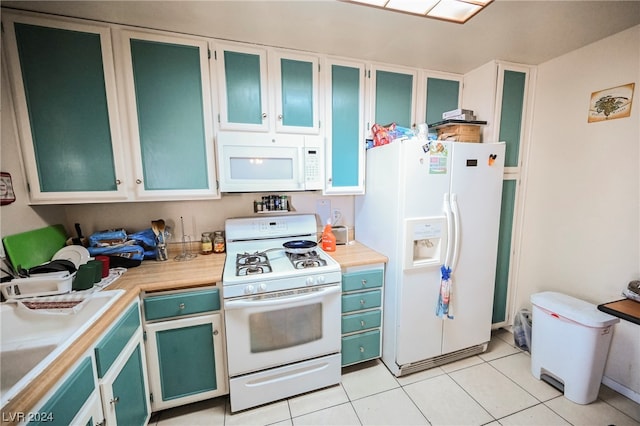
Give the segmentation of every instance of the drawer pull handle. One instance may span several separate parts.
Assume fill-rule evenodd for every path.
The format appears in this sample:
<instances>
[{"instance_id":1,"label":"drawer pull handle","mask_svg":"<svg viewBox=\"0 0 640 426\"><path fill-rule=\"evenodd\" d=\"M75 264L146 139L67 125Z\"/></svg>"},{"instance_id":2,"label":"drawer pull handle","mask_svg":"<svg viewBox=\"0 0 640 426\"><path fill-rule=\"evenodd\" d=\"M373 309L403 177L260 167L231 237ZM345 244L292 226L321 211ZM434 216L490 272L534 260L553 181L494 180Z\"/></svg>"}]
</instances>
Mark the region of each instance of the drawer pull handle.
<instances>
[{"instance_id":1,"label":"drawer pull handle","mask_svg":"<svg viewBox=\"0 0 640 426\"><path fill-rule=\"evenodd\" d=\"M360 346L360 352L363 353L364 353L365 349L364 347Z\"/></svg>"},{"instance_id":2,"label":"drawer pull handle","mask_svg":"<svg viewBox=\"0 0 640 426\"><path fill-rule=\"evenodd\" d=\"M180 303L178 306L179 310L183 310L185 309L185 305L184 303Z\"/></svg>"},{"instance_id":3,"label":"drawer pull handle","mask_svg":"<svg viewBox=\"0 0 640 426\"><path fill-rule=\"evenodd\" d=\"M118 403L119 401L119 397L116 396L116 397L110 400L110 404L114 405Z\"/></svg>"},{"instance_id":4,"label":"drawer pull handle","mask_svg":"<svg viewBox=\"0 0 640 426\"><path fill-rule=\"evenodd\" d=\"M364 327L365 325L365 321L363 320L361 320L361 326Z\"/></svg>"},{"instance_id":5,"label":"drawer pull handle","mask_svg":"<svg viewBox=\"0 0 640 426\"><path fill-rule=\"evenodd\" d=\"M360 282L362 283L362 287L366 287L367 281L368 280L364 279Z\"/></svg>"},{"instance_id":6,"label":"drawer pull handle","mask_svg":"<svg viewBox=\"0 0 640 426\"><path fill-rule=\"evenodd\" d=\"M364 306L366 302L364 301L366 300L361 299L360 302L361 305Z\"/></svg>"}]
</instances>

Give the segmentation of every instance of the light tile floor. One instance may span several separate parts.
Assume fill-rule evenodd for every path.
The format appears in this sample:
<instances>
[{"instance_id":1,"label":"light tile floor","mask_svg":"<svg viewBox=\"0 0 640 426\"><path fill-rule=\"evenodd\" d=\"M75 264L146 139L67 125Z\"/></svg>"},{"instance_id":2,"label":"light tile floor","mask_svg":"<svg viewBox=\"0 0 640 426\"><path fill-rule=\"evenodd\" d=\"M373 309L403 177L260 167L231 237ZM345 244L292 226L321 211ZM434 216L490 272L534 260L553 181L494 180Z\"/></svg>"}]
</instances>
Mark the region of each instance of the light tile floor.
<instances>
[{"instance_id":1,"label":"light tile floor","mask_svg":"<svg viewBox=\"0 0 640 426\"><path fill-rule=\"evenodd\" d=\"M588 405L574 404L553 387L534 378L530 372L530 355L514 346L512 333L500 329L494 333L488 349L485 353L443 366L396 379L379 360L344 368L342 384L233 414L227 396L155 413L149 423L154 426L185 425L274 425L279 426L312 425L545 425L608 426L640 425L640 405L605 386L601 386L598 400Z\"/></svg>"}]
</instances>

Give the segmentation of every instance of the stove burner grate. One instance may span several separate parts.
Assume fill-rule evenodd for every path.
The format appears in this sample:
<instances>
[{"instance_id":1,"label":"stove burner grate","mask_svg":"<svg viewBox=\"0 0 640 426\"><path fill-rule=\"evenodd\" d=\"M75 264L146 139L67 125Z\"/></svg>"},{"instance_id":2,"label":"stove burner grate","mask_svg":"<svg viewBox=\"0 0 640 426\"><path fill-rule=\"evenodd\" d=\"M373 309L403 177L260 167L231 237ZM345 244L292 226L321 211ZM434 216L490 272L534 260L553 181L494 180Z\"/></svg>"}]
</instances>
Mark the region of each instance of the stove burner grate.
<instances>
[{"instance_id":1,"label":"stove burner grate","mask_svg":"<svg viewBox=\"0 0 640 426\"><path fill-rule=\"evenodd\" d=\"M240 276L260 274L272 272L272 269L267 256L265 252L260 252L248 253L238 253L236 256L236 276Z\"/></svg>"},{"instance_id":2,"label":"stove burner grate","mask_svg":"<svg viewBox=\"0 0 640 426\"><path fill-rule=\"evenodd\" d=\"M286 253L295 269L304 269L317 267L326 266L327 264L326 260L322 259L315 250L305 253Z\"/></svg>"}]
</instances>

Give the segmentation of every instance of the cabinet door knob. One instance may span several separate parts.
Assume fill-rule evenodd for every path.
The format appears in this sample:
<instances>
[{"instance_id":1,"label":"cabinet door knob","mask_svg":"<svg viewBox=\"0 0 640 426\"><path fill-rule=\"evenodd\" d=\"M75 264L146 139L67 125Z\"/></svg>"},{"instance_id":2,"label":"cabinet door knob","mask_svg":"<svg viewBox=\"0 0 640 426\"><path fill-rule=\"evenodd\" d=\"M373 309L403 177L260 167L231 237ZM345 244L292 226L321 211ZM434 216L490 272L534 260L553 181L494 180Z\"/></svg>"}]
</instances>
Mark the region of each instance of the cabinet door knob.
<instances>
[{"instance_id":1,"label":"cabinet door knob","mask_svg":"<svg viewBox=\"0 0 640 426\"><path fill-rule=\"evenodd\" d=\"M180 303L178 306L179 310L183 310L185 309L185 305L184 303Z\"/></svg>"},{"instance_id":2,"label":"cabinet door knob","mask_svg":"<svg viewBox=\"0 0 640 426\"><path fill-rule=\"evenodd\" d=\"M365 349L364 347L360 346L360 352L363 353L364 353Z\"/></svg>"},{"instance_id":3,"label":"cabinet door knob","mask_svg":"<svg viewBox=\"0 0 640 426\"><path fill-rule=\"evenodd\" d=\"M136 179L136 183L139 184L143 183L142 182L142 180L140 179Z\"/></svg>"},{"instance_id":4,"label":"cabinet door knob","mask_svg":"<svg viewBox=\"0 0 640 426\"><path fill-rule=\"evenodd\" d=\"M283 119L283 115L281 114L278 115L278 120L282 120Z\"/></svg>"},{"instance_id":5,"label":"cabinet door knob","mask_svg":"<svg viewBox=\"0 0 640 426\"><path fill-rule=\"evenodd\" d=\"M115 183L117 184L115 185L120 185L122 183L120 179L116 179Z\"/></svg>"},{"instance_id":6,"label":"cabinet door knob","mask_svg":"<svg viewBox=\"0 0 640 426\"><path fill-rule=\"evenodd\" d=\"M114 405L118 403L119 401L119 397L115 396L117 397L114 397L114 398L110 400L110 404Z\"/></svg>"},{"instance_id":7,"label":"cabinet door knob","mask_svg":"<svg viewBox=\"0 0 640 426\"><path fill-rule=\"evenodd\" d=\"M362 287L366 287L367 281L368 280L364 279L360 282L362 283Z\"/></svg>"},{"instance_id":8,"label":"cabinet door knob","mask_svg":"<svg viewBox=\"0 0 640 426\"><path fill-rule=\"evenodd\" d=\"M365 300L361 299L360 302L360 303L363 307L365 304Z\"/></svg>"},{"instance_id":9,"label":"cabinet door knob","mask_svg":"<svg viewBox=\"0 0 640 426\"><path fill-rule=\"evenodd\" d=\"M218 330L214 330L213 333L214 336L217 336L219 334Z\"/></svg>"},{"instance_id":10,"label":"cabinet door knob","mask_svg":"<svg viewBox=\"0 0 640 426\"><path fill-rule=\"evenodd\" d=\"M267 113L263 112L262 114L262 118L265 119L267 118Z\"/></svg>"},{"instance_id":11,"label":"cabinet door knob","mask_svg":"<svg viewBox=\"0 0 640 426\"><path fill-rule=\"evenodd\" d=\"M361 327L364 327L365 325L365 321L363 320L361 320Z\"/></svg>"}]
</instances>

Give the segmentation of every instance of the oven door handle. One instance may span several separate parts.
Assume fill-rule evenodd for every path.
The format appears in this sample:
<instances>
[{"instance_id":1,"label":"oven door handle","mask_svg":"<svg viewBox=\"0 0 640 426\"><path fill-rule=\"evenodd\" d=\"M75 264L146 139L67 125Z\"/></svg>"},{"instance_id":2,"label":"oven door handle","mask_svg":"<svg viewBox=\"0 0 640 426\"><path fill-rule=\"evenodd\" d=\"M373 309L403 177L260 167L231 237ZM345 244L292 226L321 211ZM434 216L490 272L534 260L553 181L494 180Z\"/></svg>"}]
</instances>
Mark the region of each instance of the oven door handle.
<instances>
[{"instance_id":1,"label":"oven door handle","mask_svg":"<svg viewBox=\"0 0 640 426\"><path fill-rule=\"evenodd\" d=\"M317 291L314 291L308 294L298 295L283 297L279 297L271 299L247 300L232 300L223 302L225 310L249 308L268 307L289 304L293 302L301 302L324 297L331 294L341 292L341 286L337 285L333 286L325 287Z\"/></svg>"}]
</instances>

